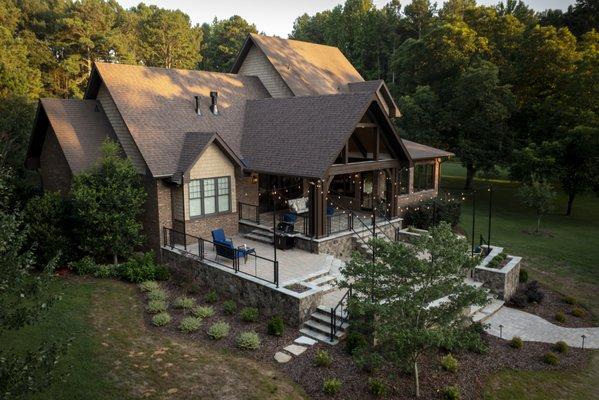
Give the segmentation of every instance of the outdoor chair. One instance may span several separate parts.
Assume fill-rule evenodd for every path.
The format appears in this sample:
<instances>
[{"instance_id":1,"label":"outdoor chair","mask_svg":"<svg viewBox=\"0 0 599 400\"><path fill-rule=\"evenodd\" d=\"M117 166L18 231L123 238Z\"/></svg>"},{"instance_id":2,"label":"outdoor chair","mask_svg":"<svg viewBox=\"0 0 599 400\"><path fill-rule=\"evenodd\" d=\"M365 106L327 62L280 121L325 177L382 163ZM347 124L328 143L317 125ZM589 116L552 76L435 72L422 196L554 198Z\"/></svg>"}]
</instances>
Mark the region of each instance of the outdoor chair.
<instances>
[{"instance_id":1,"label":"outdoor chair","mask_svg":"<svg viewBox=\"0 0 599 400\"><path fill-rule=\"evenodd\" d=\"M229 243L232 247L232 239L226 237L223 228L219 228L211 231L213 240L214 243Z\"/></svg>"},{"instance_id":2,"label":"outdoor chair","mask_svg":"<svg viewBox=\"0 0 599 400\"><path fill-rule=\"evenodd\" d=\"M219 256L232 260L238 259L243 257L246 263L249 254L255 254L255 249L251 248L237 247L239 248L234 247L233 243L231 239L225 237L223 229L220 228L212 231L213 243L215 247L216 251L216 259L217 261Z\"/></svg>"},{"instance_id":3,"label":"outdoor chair","mask_svg":"<svg viewBox=\"0 0 599 400\"><path fill-rule=\"evenodd\" d=\"M297 220L297 214L294 212L290 212L283 214L282 222L278 224L277 229L286 233L290 233L294 231L294 226Z\"/></svg>"}]
</instances>

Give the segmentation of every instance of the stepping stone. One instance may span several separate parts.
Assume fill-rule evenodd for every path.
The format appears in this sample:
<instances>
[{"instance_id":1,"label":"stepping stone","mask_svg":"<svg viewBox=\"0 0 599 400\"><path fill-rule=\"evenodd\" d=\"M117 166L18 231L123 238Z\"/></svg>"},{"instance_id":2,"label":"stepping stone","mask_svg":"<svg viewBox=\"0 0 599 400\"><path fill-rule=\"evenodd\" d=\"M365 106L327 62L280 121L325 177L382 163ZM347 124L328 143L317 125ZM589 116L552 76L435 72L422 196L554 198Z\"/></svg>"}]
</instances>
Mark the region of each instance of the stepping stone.
<instances>
[{"instance_id":1,"label":"stepping stone","mask_svg":"<svg viewBox=\"0 0 599 400\"><path fill-rule=\"evenodd\" d=\"M298 356L308 349L305 347L293 344L290 345L284 348L284 350L296 356Z\"/></svg>"},{"instance_id":2,"label":"stepping stone","mask_svg":"<svg viewBox=\"0 0 599 400\"><path fill-rule=\"evenodd\" d=\"M317 340L315 340L306 336L300 336L300 337L294 340L294 343L312 346L313 345L317 343Z\"/></svg>"},{"instance_id":3,"label":"stepping stone","mask_svg":"<svg viewBox=\"0 0 599 400\"><path fill-rule=\"evenodd\" d=\"M281 352L277 352L274 356L275 360L279 363L285 363L291 360L292 357L289 355Z\"/></svg>"}]
</instances>

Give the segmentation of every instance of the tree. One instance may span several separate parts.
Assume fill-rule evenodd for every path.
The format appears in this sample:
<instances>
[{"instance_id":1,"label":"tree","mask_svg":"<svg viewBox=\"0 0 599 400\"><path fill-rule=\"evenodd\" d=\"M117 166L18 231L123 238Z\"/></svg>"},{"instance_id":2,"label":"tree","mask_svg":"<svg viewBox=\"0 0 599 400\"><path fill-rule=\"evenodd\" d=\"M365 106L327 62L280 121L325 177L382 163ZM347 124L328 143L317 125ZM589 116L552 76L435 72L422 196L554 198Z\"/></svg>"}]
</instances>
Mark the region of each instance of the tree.
<instances>
[{"instance_id":1,"label":"tree","mask_svg":"<svg viewBox=\"0 0 599 400\"><path fill-rule=\"evenodd\" d=\"M140 245L142 240L141 227L139 220L146 195L138 176L130 160L122 157L119 146L114 142L108 139L103 143L102 150L103 156L99 164L90 171L75 176L73 181L72 196L81 250L99 258L106 258L111 254L114 264L118 264L119 257L126 257L130 255L136 246Z\"/></svg>"},{"instance_id":2,"label":"tree","mask_svg":"<svg viewBox=\"0 0 599 400\"><path fill-rule=\"evenodd\" d=\"M551 184L533 177L530 183L524 183L522 187L519 189L518 194L523 204L535 210L537 221L535 233L539 234L541 220L542 216L551 210L556 195Z\"/></svg>"},{"instance_id":3,"label":"tree","mask_svg":"<svg viewBox=\"0 0 599 400\"><path fill-rule=\"evenodd\" d=\"M54 262L47 264L41 273L32 273L34 259L32 251L27 245L27 225L23 224L20 211L12 207L9 199L11 190L9 177L11 172L0 159L0 315L0 336L7 331L13 331L38 322L57 299L48 289L51 282ZM43 342L38 349L21 352L0 347L0 392L3 398L16 398L39 391L53 382L55 378L56 365L66 350L66 345L58 342L50 344Z\"/></svg>"},{"instance_id":4,"label":"tree","mask_svg":"<svg viewBox=\"0 0 599 400\"><path fill-rule=\"evenodd\" d=\"M441 131L440 123L444 119L443 115L444 111L436 94L429 86L418 86L412 94L399 97L397 104L402 111L402 118L397 120L397 124L401 133L402 137L426 144L433 145L438 145L441 140L440 129Z\"/></svg>"},{"instance_id":5,"label":"tree","mask_svg":"<svg viewBox=\"0 0 599 400\"><path fill-rule=\"evenodd\" d=\"M436 11L436 3L431 4L429 0L413 0L410 4L404 7L404 12L407 22L411 29L415 34L416 38L421 39L423 35L429 28L432 25Z\"/></svg>"},{"instance_id":6,"label":"tree","mask_svg":"<svg viewBox=\"0 0 599 400\"><path fill-rule=\"evenodd\" d=\"M223 20L214 19L211 25L205 24L202 27L203 34L202 53L203 58L200 66L202 70L222 72L230 72L236 57L249 33L257 33L256 26L247 22L246 20L236 15Z\"/></svg>"},{"instance_id":7,"label":"tree","mask_svg":"<svg viewBox=\"0 0 599 400\"><path fill-rule=\"evenodd\" d=\"M486 293L465 283L465 271L475 265L468 252L468 243L454 234L448 224L442 223L419 238L412 246L375 239L371 242L376 258L355 255L342 271L341 287L351 286L354 294L350 300L350 309L369 316L367 320L377 339L377 345L371 350L393 361L409 365L413 371L416 395L419 396L418 363L423 353L429 349L443 347L450 348L482 346L480 338L469 326L464 310L473 305L483 305L487 302ZM424 258L421 254L430 254Z\"/></svg>"}]
</instances>

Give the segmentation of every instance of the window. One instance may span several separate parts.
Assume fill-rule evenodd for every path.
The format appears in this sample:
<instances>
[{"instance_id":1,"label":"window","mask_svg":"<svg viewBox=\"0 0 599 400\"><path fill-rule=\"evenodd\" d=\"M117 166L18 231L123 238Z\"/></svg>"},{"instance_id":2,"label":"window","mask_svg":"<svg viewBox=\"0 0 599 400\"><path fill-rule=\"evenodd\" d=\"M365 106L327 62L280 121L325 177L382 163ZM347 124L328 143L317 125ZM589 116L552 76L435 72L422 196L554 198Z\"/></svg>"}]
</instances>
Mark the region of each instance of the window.
<instances>
[{"instance_id":1,"label":"window","mask_svg":"<svg viewBox=\"0 0 599 400\"><path fill-rule=\"evenodd\" d=\"M231 211L230 184L230 177L220 177L218 178L212 178L191 180L189 184L189 203L190 217Z\"/></svg>"},{"instance_id":2,"label":"window","mask_svg":"<svg viewBox=\"0 0 599 400\"><path fill-rule=\"evenodd\" d=\"M400 170L399 177L399 193L400 195L404 195L409 193L409 168L405 167Z\"/></svg>"},{"instance_id":3,"label":"window","mask_svg":"<svg viewBox=\"0 0 599 400\"><path fill-rule=\"evenodd\" d=\"M414 191L420 191L434 189L434 182L435 164L418 164L414 166Z\"/></svg>"}]
</instances>

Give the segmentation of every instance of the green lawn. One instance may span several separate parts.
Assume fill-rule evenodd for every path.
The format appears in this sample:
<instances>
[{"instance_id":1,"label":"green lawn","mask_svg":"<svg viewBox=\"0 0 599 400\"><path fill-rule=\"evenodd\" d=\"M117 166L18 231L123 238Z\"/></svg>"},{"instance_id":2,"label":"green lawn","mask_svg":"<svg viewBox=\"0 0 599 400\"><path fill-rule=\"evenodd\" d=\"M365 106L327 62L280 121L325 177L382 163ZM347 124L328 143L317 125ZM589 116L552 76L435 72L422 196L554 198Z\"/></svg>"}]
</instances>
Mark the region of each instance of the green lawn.
<instances>
[{"instance_id":1,"label":"green lawn","mask_svg":"<svg viewBox=\"0 0 599 400\"><path fill-rule=\"evenodd\" d=\"M302 392L285 378L268 367L250 360L210 349L196 343L175 338L162 333L157 329L148 328L144 323L142 305L134 285L112 280L87 279L71 277L57 280L52 289L62 294L62 300L50 310L45 319L39 324L6 334L0 338L3 347L21 350L36 348L42 340L73 338L72 345L67 355L59 365L60 375L64 378L44 392L31 397L35 399L130 399L135 398L168 399L217 399L225 397L255 399L303 399Z\"/></svg>"},{"instance_id":2,"label":"green lawn","mask_svg":"<svg viewBox=\"0 0 599 400\"><path fill-rule=\"evenodd\" d=\"M559 193L554 212L543 218L542 228L548 234L543 236L531 235L525 231L535 230L535 211L523 207L517 197L518 182L509 182L507 171L503 170L493 177L476 177L474 186L479 190L476 195L475 239L478 244L479 235L488 236L489 194L486 187L493 184L493 205L491 223L491 243L505 248L509 253L525 257L523 263L534 278L559 291L576 297L597 316L599 316L599 275L598 271L599 257L599 198L591 195L581 196L575 200L572 216L565 216L566 195ZM542 372L533 372L506 370L492 376L486 387L485 398L490 400L559 399L584 400L599 397L599 352L595 351L590 364L584 371ZM465 170L457 161L443 163L441 187L460 198L465 180ZM466 194L460 224L470 238L472 230L472 197Z\"/></svg>"}]
</instances>

